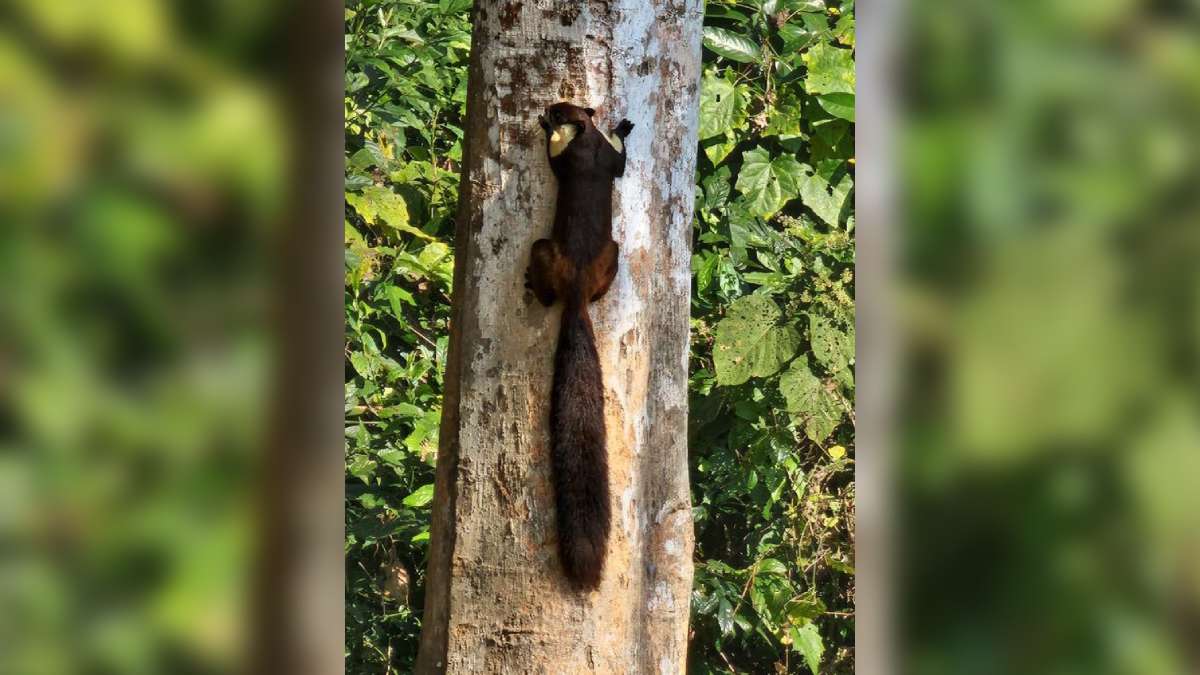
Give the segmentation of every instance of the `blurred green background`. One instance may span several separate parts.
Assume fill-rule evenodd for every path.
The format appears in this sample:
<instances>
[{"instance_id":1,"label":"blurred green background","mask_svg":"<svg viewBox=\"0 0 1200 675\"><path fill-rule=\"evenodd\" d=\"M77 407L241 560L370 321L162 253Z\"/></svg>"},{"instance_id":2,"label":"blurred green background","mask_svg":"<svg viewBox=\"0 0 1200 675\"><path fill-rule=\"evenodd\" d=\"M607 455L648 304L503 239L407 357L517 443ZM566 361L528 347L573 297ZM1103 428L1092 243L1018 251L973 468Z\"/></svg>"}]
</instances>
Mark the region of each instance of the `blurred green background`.
<instances>
[{"instance_id":1,"label":"blurred green background","mask_svg":"<svg viewBox=\"0 0 1200 675\"><path fill-rule=\"evenodd\" d=\"M853 672L854 253L853 236L854 5L851 1L750 0L706 5L693 259L690 455L697 546L690 665L693 672ZM420 625L450 301L470 32L468 0L362 0L348 3L346 14L346 532L346 669L352 673L407 673L415 654Z\"/></svg>"},{"instance_id":2,"label":"blurred green background","mask_svg":"<svg viewBox=\"0 0 1200 675\"><path fill-rule=\"evenodd\" d=\"M246 583L252 542L250 501L267 349L262 321L265 234L281 203L283 147L280 114L261 79L264 40L273 35L274 4L143 0L44 2L16 0L0 8L0 365L0 673L85 673L222 672L235 666L244 640Z\"/></svg>"},{"instance_id":3,"label":"blurred green background","mask_svg":"<svg viewBox=\"0 0 1200 675\"><path fill-rule=\"evenodd\" d=\"M899 646L908 670L920 673L1200 673L1200 393L1196 371L1200 349L1200 213L1197 145L1200 120L1200 9L1195 2L1091 2L910 2L904 58L903 123L896 176L903 207L903 277L894 309L904 327L906 384L898 395L900 520Z\"/></svg>"}]
</instances>

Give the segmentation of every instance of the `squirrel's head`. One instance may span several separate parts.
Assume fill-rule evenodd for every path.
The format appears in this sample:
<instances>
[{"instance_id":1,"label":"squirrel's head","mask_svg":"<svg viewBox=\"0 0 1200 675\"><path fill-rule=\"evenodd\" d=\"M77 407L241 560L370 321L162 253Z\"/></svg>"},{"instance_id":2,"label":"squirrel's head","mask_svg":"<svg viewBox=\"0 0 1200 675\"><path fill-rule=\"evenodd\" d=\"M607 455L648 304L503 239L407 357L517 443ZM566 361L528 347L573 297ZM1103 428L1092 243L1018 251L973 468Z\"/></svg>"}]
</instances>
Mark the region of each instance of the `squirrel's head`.
<instances>
[{"instance_id":1,"label":"squirrel's head","mask_svg":"<svg viewBox=\"0 0 1200 675\"><path fill-rule=\"evenodd\" d=\"M554 129L564 125L571 125L576 126L578 131L582 132L592 126L592 120L595 110L591 108L580 107L566 102L558 102L546 108L545 118Z\"/></svg>"}]
</instances>

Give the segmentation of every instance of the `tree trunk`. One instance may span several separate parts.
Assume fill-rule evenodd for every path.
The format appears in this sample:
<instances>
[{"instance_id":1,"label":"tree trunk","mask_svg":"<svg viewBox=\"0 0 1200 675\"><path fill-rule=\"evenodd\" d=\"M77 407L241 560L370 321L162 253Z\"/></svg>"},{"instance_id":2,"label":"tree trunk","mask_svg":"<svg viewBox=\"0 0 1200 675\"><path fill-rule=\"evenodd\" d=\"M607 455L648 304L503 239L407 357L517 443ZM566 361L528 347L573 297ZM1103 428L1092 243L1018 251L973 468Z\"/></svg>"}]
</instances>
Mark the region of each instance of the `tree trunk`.
<instances>
[{"instance_id":1,"label":"tree trunk","mask_svg":"<svg viewBox=\"0 0 1200 675\"><path fill-rule=\"evenodd\" d=\"M693 547L686 448L690 241L697 136L702 6L700 0L524 1L476 0L463 177L457 232L453 314L436 484L428 580L418 672L487 673L680 673L685 669ZM603 371L613 520L603 581L597 593L571 591L558 560L548 432L552 364L562 303L545 310L522 286L531 243L550 232L556 191L536 116L558 99L596 108L596 125L606 131L625 116L637 125L627 140L628 164L615 186L613 236L620 246L619 272L607 296L590 306Z\"/></svg>"}]
</instances>

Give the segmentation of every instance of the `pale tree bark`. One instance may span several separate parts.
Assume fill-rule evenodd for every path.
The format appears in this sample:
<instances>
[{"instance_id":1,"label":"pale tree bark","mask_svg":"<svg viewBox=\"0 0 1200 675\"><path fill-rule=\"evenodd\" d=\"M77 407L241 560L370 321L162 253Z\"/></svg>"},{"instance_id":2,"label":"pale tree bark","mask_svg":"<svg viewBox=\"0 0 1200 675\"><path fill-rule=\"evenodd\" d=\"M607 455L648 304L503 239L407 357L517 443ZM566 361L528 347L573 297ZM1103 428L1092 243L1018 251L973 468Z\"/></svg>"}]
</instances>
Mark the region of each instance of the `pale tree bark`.
<instances>
[{"instance_id":1,"label":"pale tree bark","mask_svg":"<svg viewBox=\"0 0 1200 675\"><path fill-rule=\"evenodd\" d=\"M680 673L685 669L693 545L686 448L690 241L697 136L702 8L701 0L521 1L477 0L474 11L464 175L456 239L454 304L437 475L428 581L418 673ZM606 131L624 117L637 125L627 140L628 164L615 189L613 235L620 247L619 272L608 294L590 307L603 372L613 520L603 581L598 591L584 594L568 588L558 559L548 433L549 395L561 304L546 310L522 287L532 241L549 235L556 193L536 115L558 99L596 108L596 125Z\"/></svg>"}]
</instances>

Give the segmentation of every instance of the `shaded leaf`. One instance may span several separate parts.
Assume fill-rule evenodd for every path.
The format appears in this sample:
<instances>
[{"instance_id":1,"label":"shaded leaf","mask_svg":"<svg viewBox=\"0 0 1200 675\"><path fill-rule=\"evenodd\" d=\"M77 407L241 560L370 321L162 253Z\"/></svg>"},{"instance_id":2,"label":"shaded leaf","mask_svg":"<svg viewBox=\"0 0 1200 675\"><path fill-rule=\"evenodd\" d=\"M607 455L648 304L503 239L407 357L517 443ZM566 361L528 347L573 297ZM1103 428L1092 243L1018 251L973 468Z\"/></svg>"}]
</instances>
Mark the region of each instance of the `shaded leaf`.
<instances>
[{"instance_id":1,"label":"shaded leaf","mask_svg":"<svg viewBox=\"0 0 1200 675\"><path fill-rule=\"evenodd\" d=\"M733 609L731 604L725 597L721 597L717 612L717 622L723 636L727 636L732 633L734 624Z\"/></svg>"}]
</instances>

